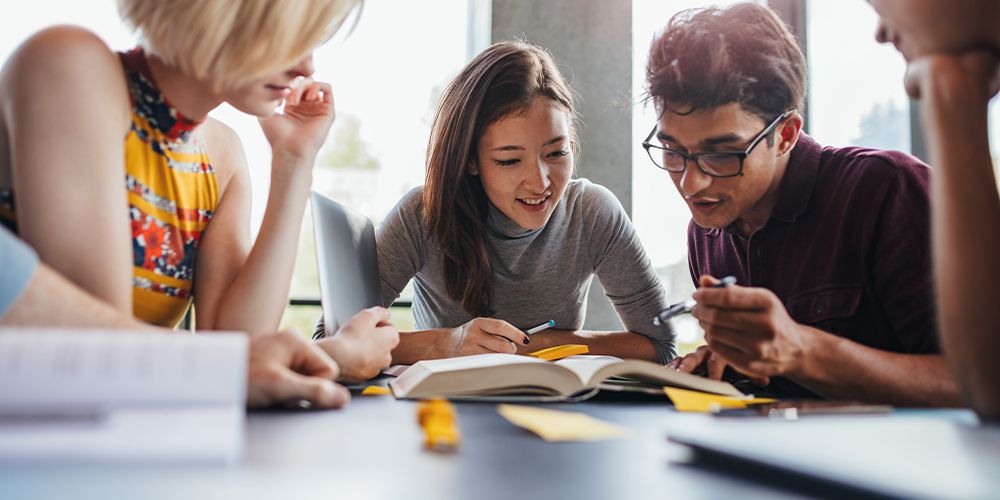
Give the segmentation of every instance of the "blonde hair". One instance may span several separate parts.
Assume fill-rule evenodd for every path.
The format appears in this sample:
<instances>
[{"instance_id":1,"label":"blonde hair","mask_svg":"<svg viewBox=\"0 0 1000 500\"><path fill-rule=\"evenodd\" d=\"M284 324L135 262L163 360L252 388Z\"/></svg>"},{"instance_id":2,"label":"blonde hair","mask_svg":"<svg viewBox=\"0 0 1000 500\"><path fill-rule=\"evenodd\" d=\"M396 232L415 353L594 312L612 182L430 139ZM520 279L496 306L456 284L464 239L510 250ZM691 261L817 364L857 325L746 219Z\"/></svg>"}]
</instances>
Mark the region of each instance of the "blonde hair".
<instances>
[{"instance_id":1,"label":"blonde hair","mask_svg":"<svg viewBox=\"0 0 1000 500\"><path fill-rule=\"evenodd\" d=\"M293 66L338 30L351 12L363 0L118 0L119 11L123 19L140 33L145 49L168 64L221 90L261 77L271 72Z\"/></svg>"}]
</instances>

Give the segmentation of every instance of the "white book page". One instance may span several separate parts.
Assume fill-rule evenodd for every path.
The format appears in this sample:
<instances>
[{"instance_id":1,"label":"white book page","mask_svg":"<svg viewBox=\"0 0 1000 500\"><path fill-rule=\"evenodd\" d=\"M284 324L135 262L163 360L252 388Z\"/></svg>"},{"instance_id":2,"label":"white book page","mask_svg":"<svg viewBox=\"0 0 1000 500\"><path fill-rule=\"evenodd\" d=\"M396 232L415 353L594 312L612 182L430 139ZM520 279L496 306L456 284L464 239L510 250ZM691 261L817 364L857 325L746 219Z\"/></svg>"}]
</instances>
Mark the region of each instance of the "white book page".
<instances>
[{"instance_id":1,"label":"white book page","mask_svg":"<svg viewBox=\"0 0 1000 500\"><path fill-rule=\"evenodd\" d=\"M565 358L554 362L554 364L561 366L570 370L580 378L582 384L587 385L598 371L607 366L617 363L622 362L622 359L613 356L599 355L578 355Z\"/></svg>"},{"instance_id":2,"label":"white book page","mask_svg":"<svg viewBox=\"0 0 1000 500\"><path fill-rule=\"evenodd\" d=\"M648 382L652 381L657 385L665 385L707 392L739 398L746 396L728 382L712 380L703 377L677 371L664 366L641 360L632 360L626 361L610 356L591 356L583 355L571 357L555 362L559 365L569 369L582 378L586 386L590 387L598 385L608 378L610 374L618 373L630 379L634 378ZM608 367L619 363L623 364L605 371L600 380L594 380L595 375L600 371Z\"/></svg>"},{"instance_id":3,"label":"white book page","mask_svg":"<svg viewBox=\"0 0 1000 500\"><path fill-rule=\"evenodd\" d=\"M424 361L421 362L422 366L426 367L429 371L435 373L504 365L533 363L538 364L544 364L548 362L534 357L509 354L491 353L493 354L485 354L464 356Z\"/></svg>"},{"instance_id":4,"label":"white book page","mask_svg":"<svg viewBox=\"0 0 1000 500\"><path fill-rule=\"evenodd\" d=\"M444 394L453 394L460 389L465 394L488 392L500 386L522 385L527 382L524 370L517 369L517 365L526 368L536 365L548 365L549 362L533 357L509 354L492 353L431 360L423 360L416 363L389 384L395 396L405 398L415 394L425 394L429 391ZM499 377L501 373L505 374L501 383ZM514 367L512 371L501 367Z\"/></svg>"},{"instance_id":5,"label":"white book page","mask_svg":"<svg viewBox=\"0 0 1000 500\"><path fill-rule=\"evenodd\" d=\"M248 340L242 333L162 333L88 330L0 329L0 412L7 414L32 411L129 405L228 404L245 405Z\"/></svg>"}]
</instances>

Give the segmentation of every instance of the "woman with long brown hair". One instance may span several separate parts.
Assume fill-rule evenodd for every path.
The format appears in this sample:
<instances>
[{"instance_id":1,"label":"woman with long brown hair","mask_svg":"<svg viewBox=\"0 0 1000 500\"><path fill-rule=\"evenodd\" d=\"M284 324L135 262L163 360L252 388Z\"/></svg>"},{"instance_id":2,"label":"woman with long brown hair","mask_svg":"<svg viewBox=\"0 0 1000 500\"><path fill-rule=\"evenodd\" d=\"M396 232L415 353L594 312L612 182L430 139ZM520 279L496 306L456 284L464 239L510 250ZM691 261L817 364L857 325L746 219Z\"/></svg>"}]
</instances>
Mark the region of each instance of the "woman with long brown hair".
<instances>
[{"instance_id":1,"label":"woman with long brown hair","mask_svg":"<svg viewBox=\"0 0 1000 500\"><path fill-rule=\"evenodd\" d=\"M547 51L523 42L495 43L469 63L444 92L436 113L428 148L426 184L407 193L376 231L384 303L392 303L410 279L414 278L414 314L418 331L401 334L399 346L393 351L393 363L408 364L419 360L492 352L513 353L569 343L588 344L590 352L668 362L674 355L674 334L668 325L654 327L650 319L665 306L665 294L621 205L611 192L584 179L572 179L577 142L573 94ZM628 331L620 332L581 332L584 320L587 291L596 273ZM556 327L529 337L521 330L554 319Z\"/></svg>"}]
</instances>

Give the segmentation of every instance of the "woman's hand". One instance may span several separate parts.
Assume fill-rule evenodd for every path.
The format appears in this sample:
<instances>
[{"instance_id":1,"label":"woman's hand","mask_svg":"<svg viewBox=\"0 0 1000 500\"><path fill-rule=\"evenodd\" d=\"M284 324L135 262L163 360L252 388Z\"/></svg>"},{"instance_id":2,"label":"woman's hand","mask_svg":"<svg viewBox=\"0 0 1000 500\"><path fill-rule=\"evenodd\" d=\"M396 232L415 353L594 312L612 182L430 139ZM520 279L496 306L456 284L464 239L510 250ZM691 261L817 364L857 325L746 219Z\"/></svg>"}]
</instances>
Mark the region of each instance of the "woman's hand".
<instances>
[{"instance_id":1,"label":"woman's hand","mask_svg":"<svg viewBox=\"0 0 1000 500\"><path fill-rule=\"evenodd\" d=\"M436 346L436 357L450 357L488 353L505 353L512 354L516 353L518 344L524 345L528 343L528 336L523 332L505 321L492 318L476 318L456 328L446 331L440 337Z\"/></svg>"},{"instance_id":2,"label":"woman's hand","mask_svg":"<svg viewBox=\"0 0 1000 500\"><path fill-rule=\"evenodd\" d=\"M285 99L283 112L258 120L271 147L275 165L279 165L288 162L295 164L304 164L310 169L318 152L324 143L335 118L335 109L331 86L327 83L314 81L310 78L302 78L299 83Z\"/></svg>"},{"instance_id":3,"label":"woman's hand","mask_svg":"<svg viewBox=\"0 0 1000 500\"><path fill-rule=\"evenodd\" d=\"M991 51L978 50L951 54L929 54L909 62L904 79L904 85L908 94L915 99L920 99L934 91L948 98L961 97L969 97L980 102L988 101L1000 91L1000 57Z\"/></svg>"},{"instance_id":4,"label":"woman's hand","mask_svg":"<svg viewBox=\"0 0 1000 500\"><path fill-rule=\"evenodd\" d=\"M351 383L360 382L377 376L381 370L388 367L392 360L391 352L399 342L399 333L389 321L389 311L381 307L373 307L364 310L352 317L339 328L335 334L328 333L328 337L318 340L317 344L336 361L340 368L340 380Z\"/></svg>"}]
</instances>

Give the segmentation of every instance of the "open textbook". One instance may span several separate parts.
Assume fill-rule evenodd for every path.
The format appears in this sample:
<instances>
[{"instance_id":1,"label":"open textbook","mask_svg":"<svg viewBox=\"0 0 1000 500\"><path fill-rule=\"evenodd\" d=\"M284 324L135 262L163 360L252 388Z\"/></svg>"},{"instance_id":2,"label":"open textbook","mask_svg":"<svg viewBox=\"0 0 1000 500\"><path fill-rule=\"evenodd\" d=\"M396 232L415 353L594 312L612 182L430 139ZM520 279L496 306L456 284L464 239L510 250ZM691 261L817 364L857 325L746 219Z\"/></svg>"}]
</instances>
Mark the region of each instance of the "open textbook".
<instances>
[{"instance_id":1,"label":"open textbook","mask_svg":"<svg viewBox=\"0 0 1000 500\"><path fill-rule=\"evenodd\" d=\"M729 383L680 372L655 363L639 360L624 360L610 356L579 355L551 362L532 357L507 354L484 354L417 362L389 384L395 397L407 399L435 397L449 397L454 398L508 396L547 396L554 400L580 400L593 395L604 384L639 382L658 387L671 386L736 397L745 397L742 393Z\"/></svg>"},{"instance_id":2,"label":"open textbook","mask_svg":"<svg viewBox=\"0 0 1000 500\"><path fill-rule=\"evenodd\" d=\"M235 333L209 333L205 334L80 330L0 329L0 462L231 462L241 457L246 386L247 336Z\"/></svg>"}]
</instances>

